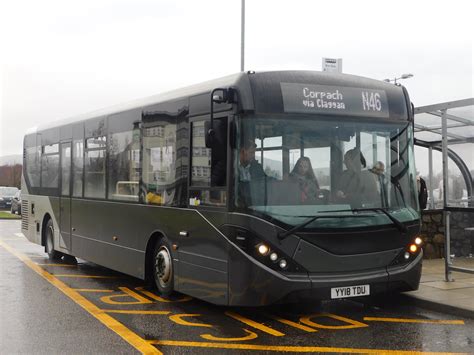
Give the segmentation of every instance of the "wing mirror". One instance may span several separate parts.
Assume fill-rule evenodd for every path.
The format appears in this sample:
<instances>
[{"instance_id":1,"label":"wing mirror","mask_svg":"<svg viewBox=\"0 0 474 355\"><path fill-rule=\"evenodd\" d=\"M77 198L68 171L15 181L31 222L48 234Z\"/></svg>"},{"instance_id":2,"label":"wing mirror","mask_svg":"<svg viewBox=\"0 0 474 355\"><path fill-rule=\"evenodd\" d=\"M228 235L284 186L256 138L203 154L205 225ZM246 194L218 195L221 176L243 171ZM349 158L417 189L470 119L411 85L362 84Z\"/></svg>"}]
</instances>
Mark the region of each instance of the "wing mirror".
<instances>
[{"instance_id":1,"label":"wing mirror","mask_svg":"<svg viewBox=\"0 0 474 355\"><path fill-rule=\"evenodd\" d=\"M221 135L226 133L214 126L214 104L231 103L229 104L235 103L236 90L232 88L217 88L211 91L210 114L210 121L205 121L205 144L207 148L212 148L216 147L220 143L225 142L225 135L223 138Z\"/></svg>"}]
</instances>

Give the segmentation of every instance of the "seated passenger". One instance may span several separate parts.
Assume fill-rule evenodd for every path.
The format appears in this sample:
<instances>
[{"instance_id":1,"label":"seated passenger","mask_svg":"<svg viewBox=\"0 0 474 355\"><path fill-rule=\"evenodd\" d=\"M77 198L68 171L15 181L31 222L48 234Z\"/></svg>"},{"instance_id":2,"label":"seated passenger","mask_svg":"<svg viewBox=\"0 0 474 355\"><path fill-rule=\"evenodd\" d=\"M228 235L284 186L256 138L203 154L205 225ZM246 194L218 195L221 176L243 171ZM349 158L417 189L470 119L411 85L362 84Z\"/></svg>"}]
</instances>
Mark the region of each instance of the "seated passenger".
<instances>
[{"instance_id":1,"label":"seated passenger","mask_svg":"<svg viewBox=\"0 0 474 355\"><path fill-rule=\"evenodd\" d=\"M387 177L385 175L385 163L379 161L374 164L373 168L369 170L373 175L378 193L380 197L382 207L388 206L387 187L386 185L388 181Z\"/></svg>"},{"instance_id":2,"label":"seated passenger","mask_svg":"<svg viewBox=\"0 0 474 355\"><path fill-rule=\"evenodd\" d=\"M296 163L295 166L289 176L298 183L301 193L301 202L305 202L309 200L314 200L318 195L319 189L319 184L312 168L310 159L306 157L300 157Z\"/></svg>"},{"instance_id":3,"label":"seated passenger","mask_svg":"<svg viewBox=\"0 0 474 355\"><path fill-rule=\"evenodd\" d=\"M362 205L363 202L378 203L377 194L377 187L371 173L366 170L362 170L363 165L365 168L365 159L360 152L358 148L353 148L345 153L344 158L344 162L346 166L346 170L342 173L338 183L339 188L336 194L336 197L357 206Z\"/></svg>"}]
</instances>

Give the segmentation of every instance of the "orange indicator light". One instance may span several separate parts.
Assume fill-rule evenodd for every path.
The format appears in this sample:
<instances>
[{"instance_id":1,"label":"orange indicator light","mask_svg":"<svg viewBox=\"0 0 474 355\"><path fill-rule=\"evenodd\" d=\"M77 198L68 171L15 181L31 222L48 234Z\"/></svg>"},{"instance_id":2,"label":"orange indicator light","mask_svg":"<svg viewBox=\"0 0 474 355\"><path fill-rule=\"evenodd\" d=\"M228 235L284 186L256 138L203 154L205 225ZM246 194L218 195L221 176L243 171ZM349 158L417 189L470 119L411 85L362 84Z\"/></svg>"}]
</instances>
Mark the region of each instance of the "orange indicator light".
<instances>
[{"instance_id":1,"label":"orange indicator light","mask_svg":"<svg viewBox=\"0 0 474 355\"><path fill-rule=\"evenodd\" d=\"M413 244L411 244L409 248L410 252L413 253L417 252L418 248L417 245Z\"/></svg>"}]
</instances>

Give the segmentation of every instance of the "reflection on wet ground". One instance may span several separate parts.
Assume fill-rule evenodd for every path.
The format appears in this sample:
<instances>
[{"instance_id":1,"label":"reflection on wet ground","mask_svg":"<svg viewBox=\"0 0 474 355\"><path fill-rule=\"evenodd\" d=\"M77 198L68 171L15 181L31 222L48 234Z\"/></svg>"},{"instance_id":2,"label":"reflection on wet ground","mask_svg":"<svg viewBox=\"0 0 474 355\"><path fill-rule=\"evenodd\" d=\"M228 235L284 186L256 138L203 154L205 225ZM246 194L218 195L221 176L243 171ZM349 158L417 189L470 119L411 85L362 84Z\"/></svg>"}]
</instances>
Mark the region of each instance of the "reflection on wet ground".
<instances>
[{"instance_id":1,"label":"reflection on wet ground","mask_svg":"<svg viewBox=\"0 0 474 355\"><path fill-rule=\"evenodd\" d=\"M176 294L169 298L161 297L141 281L82 260L75 264L64 262L49 262L41 247L30 243L18 235L19 223L8 224L0 222L0 256L10 254L16 257L5 258L11 264L20 264L36 271L36 277L45 279L55 286L56 292L63 293L96 318L89 322L100 322L108 327L139 351L146 352L152 349L166 353L197 353L288 352L328 352L379 353L383 351L456 352L472 352L474 348L474 320L466 318L457 317L418 308L406 303L406 299L392 298L373 300L362 299L279 305L256 308L215 306L181 294ZM2 279L5 272L6 268L2 268ZM8 277L23 277L21 274Z\"/></svg>"}]
</instances>

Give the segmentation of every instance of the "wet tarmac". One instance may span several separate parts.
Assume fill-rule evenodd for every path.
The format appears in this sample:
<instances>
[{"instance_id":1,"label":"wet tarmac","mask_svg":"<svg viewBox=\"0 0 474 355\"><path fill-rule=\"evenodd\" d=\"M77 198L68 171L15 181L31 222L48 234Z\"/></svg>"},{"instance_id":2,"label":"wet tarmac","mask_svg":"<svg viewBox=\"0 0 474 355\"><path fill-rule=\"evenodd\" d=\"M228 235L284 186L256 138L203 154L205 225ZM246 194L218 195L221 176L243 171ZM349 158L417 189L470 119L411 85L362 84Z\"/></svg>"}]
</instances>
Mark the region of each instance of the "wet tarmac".
<instances>
[{"instance_id":1,"label":"wet tarmac","mask_svg":"<svg viewBox=\"0 0 474 355\"><path fill-rule=\"evenodd\" d=\"M0 226L0 354L27 353L108 353L161 352L167 354L200 353L204 354L277 353L356 353L451 352L474 353L474 320L419 308L409 305L405 297L374 301L359 299L272 306L263 308L219 307L179 294L169 298L162 298L142 281L81 260L76 265L67 261L56 263L49 261L41 246L30 243L20 235L20 221L1 221Z\"/></svg>"}]
</instances>

